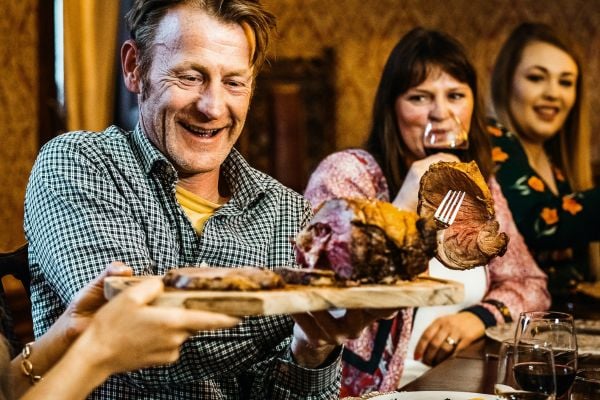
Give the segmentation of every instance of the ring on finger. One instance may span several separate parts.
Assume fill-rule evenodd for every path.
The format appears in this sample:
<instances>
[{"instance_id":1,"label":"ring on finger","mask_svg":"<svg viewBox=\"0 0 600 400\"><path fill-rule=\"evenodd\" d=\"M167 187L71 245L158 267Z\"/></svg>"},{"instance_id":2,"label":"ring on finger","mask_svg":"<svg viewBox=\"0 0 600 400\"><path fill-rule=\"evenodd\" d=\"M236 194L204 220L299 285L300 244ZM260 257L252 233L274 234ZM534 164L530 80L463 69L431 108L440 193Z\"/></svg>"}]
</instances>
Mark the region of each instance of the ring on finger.
<instances>
[{"instance_id":1,"label":"ring on finger","mask_svg":"<svg viewBox=\"0 0 600 400\"><path fill-rule=\"evenodd\" d=\"M457 344L458 343L457 340L453 339L452 337L448 336L447 338L446 336L445 342L449 344L451 347L455 347Z\"/></svg>"}]
</instances>

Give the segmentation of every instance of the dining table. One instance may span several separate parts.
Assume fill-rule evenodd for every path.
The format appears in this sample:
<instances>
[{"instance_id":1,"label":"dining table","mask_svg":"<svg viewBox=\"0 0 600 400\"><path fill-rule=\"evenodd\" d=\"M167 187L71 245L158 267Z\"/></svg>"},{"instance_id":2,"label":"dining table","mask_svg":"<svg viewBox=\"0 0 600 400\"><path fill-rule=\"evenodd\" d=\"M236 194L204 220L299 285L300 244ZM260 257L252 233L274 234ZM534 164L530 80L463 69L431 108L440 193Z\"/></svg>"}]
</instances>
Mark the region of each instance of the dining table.
<instances>
[{"instance_id":1,"label":"dining table","mask_svg":"<svg viewBox=\"0 0 600 400\"><path fill-rule=\"evenodd\" d=\"M457 391L490 394L494 394L494 388L500 343L488 336L484 336L432 368L415 380L400 388L399 391ZM576 319L582 319L600 321L600 306L598 301L584 297L577 298L577 304L573 314ZM585 368L600 368L600 345L597 352L579 354L578 369ZM599 340L600 342L600 332L598 332Z\"/></svg>"}]
</instances>

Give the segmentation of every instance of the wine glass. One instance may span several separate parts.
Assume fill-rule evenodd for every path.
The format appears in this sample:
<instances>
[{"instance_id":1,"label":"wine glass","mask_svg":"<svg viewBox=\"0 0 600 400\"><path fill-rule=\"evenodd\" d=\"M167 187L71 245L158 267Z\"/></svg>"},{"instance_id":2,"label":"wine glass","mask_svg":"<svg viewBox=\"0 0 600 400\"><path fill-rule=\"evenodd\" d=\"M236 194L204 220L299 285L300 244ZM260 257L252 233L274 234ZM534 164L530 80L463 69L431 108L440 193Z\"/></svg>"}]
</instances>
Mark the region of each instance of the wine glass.
<instances>
[{"instance_id":1,"label":"wine glass","mask_svg":"<svg viewBox=\"0 0 600 400\"><path fill-rule=\"evenodd\" d=\"M525 342L516 342L512 339L508 339L502 342L499 353L498 362L497 379L494 390L499 399L512 400L554 400L556 393L556 379L554 361L554 355L551 347L542 341L532 340Z\"/></svg>"},{"instance_id":2,"label":"wine glass","mask_svg":"<svg viewBox=\"0 0 600 400\"><path fill-rule=\"evenodd\" d=\"M515 341L513 374L518 387L524 391L537 394L537 396L531 395L523 397L513 397L517 399L526 398L540 398L555 399L557 392L557 386L555 362L555 356L550 345L542 341L528 339L527 341Z\"/></svg>"},{"instance_id":3,"label":"wine glass","mask_svg":"<svg viewBox=\"0 0 600 400\"><path fill-rule=\"evenodd\" d=\"M494 390L496 394L508 393L516 390L516 384L513 373L514 359L514 338L506 339L501 342L498 354L498 361L496 378L497 378Z\"/></svg>"},{"instance_id":4,"label":"wine glass","mask_svg":"<svg viewBox=\"0 0 600 400\"><path fill-rule=\"evenodd\" d=\"M595 400L600 399L600 369L582 369L577 372L574 384L572 388L571 396L570 400Z\"/></svg>"},{"instance_id":5,"label":"wine glass","mask_svg":"<svg viewBox=\"0 0 600 400\"><path fill-rule=\"evenodd\" d=\"M423 133L423 145L426 156L439 152L447 152L455 155L460 158L463 153L467 151L469 144L468 133L461 121L452 111L449 111L451 117L439 122L434 122L428 120Z\"/></svg>"},{"instance_id":6,"label":"wine glass","mask_svg":"<svg viewBox=\"0 0 600 400\"><path fill-rule=\"evenodd\" d=\"M531 340L539 340L553 347L556 372L557 385L556 390L558 399L564 399L568 398L568 393L574 381L577 368L577 343L574 322L572 315L566 313L551 311L543 312L524 312L520 314L515 335L515 342L519 342Z\"/></svg>"}]
</instances>

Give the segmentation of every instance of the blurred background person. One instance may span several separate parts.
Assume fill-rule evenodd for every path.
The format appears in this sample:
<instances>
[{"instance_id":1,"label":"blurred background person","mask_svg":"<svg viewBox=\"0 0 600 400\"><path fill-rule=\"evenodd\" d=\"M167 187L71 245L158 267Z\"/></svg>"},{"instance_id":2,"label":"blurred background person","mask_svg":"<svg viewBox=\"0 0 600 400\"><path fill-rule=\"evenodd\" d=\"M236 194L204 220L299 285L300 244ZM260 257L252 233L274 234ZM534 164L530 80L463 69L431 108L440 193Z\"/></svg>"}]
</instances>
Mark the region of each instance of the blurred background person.
<instances>
[{"instance_id":1,"label":"blurred background person","mask_svg":"<svg viewBox=\"0 0 600 400\"><path fill-rule=\"evenodd\" d=\"M395 389L425 371L428 365L434 365L483 336L486 327L509 321L524 310L545 309L549 304L545 275L538 268L518 232L499 187L492 174L491 148L479 107L476 74L461 45L451 37L441 32L417 28L407 33L397 44L389 56L382 75L374 102L371 131L364 149L352 149L334 153L322 161L309 180L305 195L315 209L325 200L336 197L358 197L390 201L403 210L416 211L420 178L432 163L440 161L476 161L490 186L500 227L511 238L506 254L491 261L488 266L467 271L451 271L432 258L429 264L429 275L461 281L465 286L465 301L453 306L420 308L416 310L403 308L393 321L378 321L364 331L361 337L348 343L343 354L342 396ZM429 122L435 129L443 131L455 124L456 118L469 134L470 147L458 156L443 151L427 156L423 144L423 133Z\"/></svg>"},{"instance_id":2,"label":"blurred background person","mask_svg":"<svg viewBox=\"0 0 600 400\"><path fill-rule=\"evenodd\" d=\"M590 265L598 263L598 245L590 246L590 242L600 240L600 188L593 186L590 158L590 134L583 71L573 48L548 25L533 23L523 23L512 32L499 52L492 74L491 87L495 116L488 129L493 142L493 156L497 166L496 176L510 207L516 223L541 268L548 274L550 291L553 297L553 308L569 311L569 298L579 281L591 279Z\"/></svg>"}]
</instances>

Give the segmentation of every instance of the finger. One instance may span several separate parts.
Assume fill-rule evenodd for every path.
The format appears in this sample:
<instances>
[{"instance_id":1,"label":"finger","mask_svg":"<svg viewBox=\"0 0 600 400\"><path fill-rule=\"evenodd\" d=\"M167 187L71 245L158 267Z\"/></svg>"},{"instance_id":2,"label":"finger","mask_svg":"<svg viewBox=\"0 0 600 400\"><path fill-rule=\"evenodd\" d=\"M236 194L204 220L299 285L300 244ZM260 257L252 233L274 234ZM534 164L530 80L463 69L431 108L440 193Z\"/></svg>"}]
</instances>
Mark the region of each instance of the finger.
<instances>
[{"instance_id":1,"label":"finger","mask_svg":"<svg viewBox=\"0 0 600 400\"><path fill-rule=\"evenodd\" d=\"M473 341L469 339L463 338L458 338L456 339L458 343L455 347L455 351L461 350L469 346Z\"/></svg>"},{"instance_id":2,"label":"finger","mask_svg":"<svg viewBox=\"0 0 600 400\"><path fill-rule=\"evenodd\" d=\"M149 303L156 299L164 290L164 286L162 280L158 279L146 279L139 282L139 283L124 290L115 297L115 301L121 301L132 302L139 305L144 305Z\"/></svg>"},{"instance_id":3,"label":"finger","mask_svg":"<svg viewBox=\"0 0 600 400\"><path fill-rule=\"evenodd\" d=\"M349 309L345 314L340 323L343 323L342 327L346 338L355 339L359 337L366 327L380 319L380 315L374 315L369 310L363 309Z\"/></svg>"},{"instance_id":4,"label":"finger","mask_svg":"<svg viewBox=\"0 0 600 400\"><path fill-rule=\"evenodd\" d=\"M178 320L183 322L183 327L191 333L206 330L211 330L229 328L237 325L241 322L240 318L235 317L224 314L206 311L181 309L181 318Z\"/></svg>"},{"instance_id":5,"label":"finger","mask_svg":"<svg viewBox=\"0 0 600 400\"><path fill-rule=\"evenodd\" d=\"M428 365L434 365L438 352L443 351L442 347L444 346L445 340L449 334L443 326L435 324L435 328L438 330L430 338L427 347L423 353L423 362Z\"/></svg>"},{"instance_id":6,"label":"finger","mask_svg":"<svg viewBox=\"0 0 600 400\"><path fill-rule=\"evenodd\" d=\"M330 344L341 345L347 338L348 326L345 321L349 313L346 313L343 318L337 319L334 317L327 311L316 311L310 313L321 332L325 334Z\"/></svg>"},{"instance_id":7,"label":"finger","mask_svg":"<svg viewBox=\"0 0 600 400\"><path fill-rule=\"evenodd\" d=\"M415 348L414 359L418 360L422 359L430 345L430 343L437 335L440 328L438 324L434 322L424 331Z\"/></svg>"},{"instance_id":8,"label":"finger","mask_svg":"<svg viewBox=\"0 0 600 400\"><path fill-rule=\"evenodd\" d=\"M132 268L122 262L118 261L114 261L109 264L105 270L107 276L132 276L133 272Z\"/></svg>"},{"instance_id":9,"label":"finger","mask_svg":"<svg viewBox=\"0 0 600 400\"><path fill-rule=\"evenodd\" d=\"M132 276L132 269L124 263L117 261L110 263L105 269L88 284L88 287L93 288L98 288L103 289L104 279L108 276Z\"/></svg>"},{"instance_id":10,"label":"finger","mask_svg":"<svg viewBox=\"0 0 600 400\"><path fill-rule=\"evenodd\" d=\"M432 361L432 365L436 365L438 364L454 353L455 347L444 340L440 345L437 352L434 357Z\"/></svg>"},{"instance_id":11,"label":"finger","mask_svg":"<svg viewBox=\"0 0 600 400\"><path fill-rule=\"evenodd\" d=\"M323 331L312 315L308 313L300 313L291 315L296 324L300 329L305 337L301 338L315 346L319 346L328 343L335 343L335 338L330 336L329 332Z\"/></svg>"}]
</instances>

